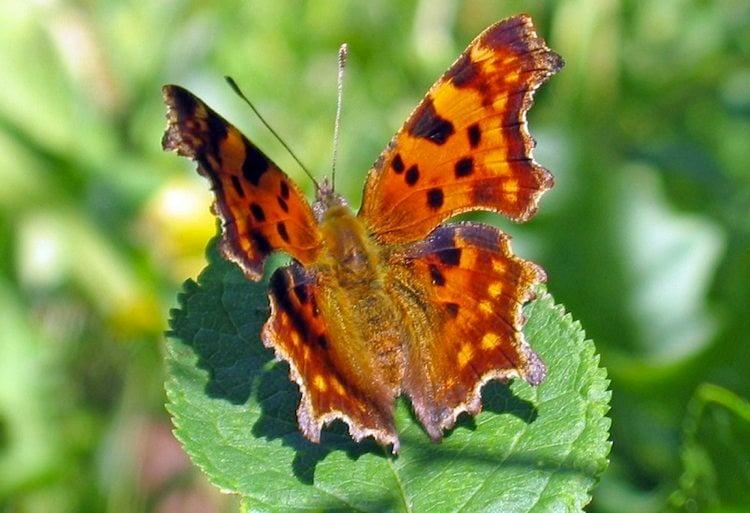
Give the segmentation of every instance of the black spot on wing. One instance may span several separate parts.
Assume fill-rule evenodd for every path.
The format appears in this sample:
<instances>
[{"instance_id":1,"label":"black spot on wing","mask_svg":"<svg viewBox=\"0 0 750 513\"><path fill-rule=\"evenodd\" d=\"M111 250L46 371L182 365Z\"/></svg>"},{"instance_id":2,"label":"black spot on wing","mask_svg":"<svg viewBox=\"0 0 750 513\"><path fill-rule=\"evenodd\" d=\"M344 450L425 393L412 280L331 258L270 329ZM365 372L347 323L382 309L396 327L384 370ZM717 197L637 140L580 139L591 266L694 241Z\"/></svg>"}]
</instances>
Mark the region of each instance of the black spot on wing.
<instances>
[{"instance_id":1,"label":"black spot on wing","mask_svg":"<svg viewBox=\"0 0 750 513\"><path fill-rule=\"evenodd\" d=\"M434 188L427 191L427 203L430 208L434 210L441 208L444 202L444 194L442 188Z\"/></svg>"},{"instance_id":2,"label":"black spot on wing","mask_svg":"<svg viewBox=\"0 0 750 513\"><path fill-rule=\"evenodd\" d=\"M449 266L458 266L460 263L462 251L461 248L447 248L449 249L444 249L437 252L436 255L441 262L442 263Z\"/></svg>"},{"instance_id":3,"label":"black spot on wing","mask_svg":"<svg viewBox=\"0 0 750 513\"><path fill-rule=\"evenodd\" d=\"M201 150L205 153L210 153L216 160L220 167L222 163L220 147L221 143L228 136L227 127L229 123L212 110L206 106L207 112L206 122L207 126L208 136L204 138L208 147Z\"/></svg>"},{"instance_id":4,"label":"black spot on wing","mask_svg":"<svg viewBox=\"0 0 750 513\"><path fill-rule=\"evenodd\" d=\"M471 149L475 149L479 144L481 140L481 130L478 123L474 123L467 128L467 133L468 139Z\"/></svg>"},{"instance_id":5,"label":"black spot on wing","mask_svg":"<svg viewBox=\"0 0 750 513\"><path fill-rule=\"evenodd\" d=\"M429 264L429 269L430 277L433 285L440 286L445 286L445 277L437 266L433 264Z\"/></svg>"},{"instance_id":6,"label":"black spot on wing","mask_svg":"<svg viewBox=\"0 0 750 513\"><path fill-rule=\"evenodd\" d=\"M274 272L269 282L269 288L272 295L276 300L280 310L286 313L289 317L295 331L299 332L302 339L307 340L309 335L309 331L306 322L301 316L298 308L292 300L290 292L294 291L295 295L298 295L298 290L305 288L302 286L294 286L295 279L293 278L294 269L288 267L281 268Z\"/></svg>"},{"instance_id":7,"label":"black spot on wing","mask_svg":"<svg viewBox=\"0 0 750 513\"><path fill-rule=\"evenodd\" d=\"M243 137L243 141L245 148L245 158L243 162L242 169L243 177L257 187L262 176L269 168L269 162L262 152L250 143Z\"/></svg>"},{"instance_id":8,"label":"black spot on wing","mask_svg":"<svg viewBox=\"0 0 750 513\"><path fill-rule=\"evenodd\" d=\"M286 201L282 196L277 196L277 201L280 207L284 212L288 213L289 209L288 205Z\"/></svg>"},{"instance_id":9,"label":"black spot on wing","mask_svg":"<svg viewBox=\"0 0 750 513\"><path fill-rule=\"evenodd\" d=\"M428 97L418 106L412 117L409 125L407 129L409 134L415 137L426 139L436 144L441 145L445 143L455 132L453 124L449 121L439 116L434 107L432 99Z\"/></svg>"},{"instance_id":10,"label":"black spot on wing","mask_svg":"<svg viewBox=\"0 0 750 513\"><path fill-rule=\"evenodd\" d=\"M266 220L264 211L262 207L256 203L250 203L250 210L253 216L257 222L262 222Z\"/></svg>"},{"instance_id":11,"label":"black spot on wing","mask_svg":"<svg viewBox=\"0 0 750 513\"><path fill-rule=\"evenodd\" d=\"M392 160L390 164L391 167L396 174L400 174L404 172L405 167L404 163L400 154L397 153Z\"/></svg>"},{"instance_id":12,"label":"black spot on wing","mask_svg":"<svg viewBox=\"0 0 750 513\"><path fill-rule=\"evenodd\" d=\"M223 159L221 157L221 143L227 136L227 122L220 116L206 106L207 113L206 120L206 129L209 134L202 136L202 145L200 142L198 147L193 148L197 157L201 160L205 159L209 155L215 160L217 165L221 167ZM206 165L205 169L214 174L214 169ZM214 183L219 181L218 177L214 177Z\"/></svg>"},{"instance_id":13,"label":"black spot on wing","mask_svg":"<svg viewBox=\"0 0 750 513\"><path fill-rule=\"evenodd\" d=\"M289 292L291 284L291 281L287 275L288 269L284 268L281 268L274 272L269 281L269 288L279 302L282 303L282 307L286 306L288 310L291 305L289 297Z\"/></svg>"},{"instance_id":14,"label":"black spot on wing","mask_svg":"<svg viewBox=\"0 0 750 513\"><path fill-rule=\"evenodd\" d=\"M284 221L277 223L277 231L279 235L284 242L288 244L290 240Z\"/></svg>"},{"instance_id":15,"label":"black spot on wing","mask_svg":"<svg viewBox=\"0 0 750 513\"><path fill-rule=\"evenodd\" d=\"M408 169L405 174L405 180L408 186L412 186L416 184L419 179L420 174L417 165L415 164Z\"/></svg>"},{"instance_id":16,"label":"black spot on wing","mask_svg":"<svg viewBox=\"0 0 750 513\"><path fill-rule=\"evenodd\" d=\"M450 316L454 318L457 317L459 309L459 304L451 302L447 302L443 304L446 310L446 311Z\"/></svg>"},{"instance_id":17,"label":"black spot on wing","mask_svg":"<svg viewBox=\"0 0 750 513\"><path fill-rule=\"evenodd\" d=\"M474 163L472 157L464 157L456 162L454 169L454 173L456 178L462 178L468 176L472 174L474 170Z\"/></svg>"},{"instance_id":18,"label":"black spot on wing","mask_svg":"<svg viewBox=\"0 0 750 513\"><path fill-rule=\"evenodd\" d=\"M288 184L285 180L281 180L280 185L280 191L281 197L285 200L289 199L290 193L289 185Z\"/></svg>"}]
</instances>

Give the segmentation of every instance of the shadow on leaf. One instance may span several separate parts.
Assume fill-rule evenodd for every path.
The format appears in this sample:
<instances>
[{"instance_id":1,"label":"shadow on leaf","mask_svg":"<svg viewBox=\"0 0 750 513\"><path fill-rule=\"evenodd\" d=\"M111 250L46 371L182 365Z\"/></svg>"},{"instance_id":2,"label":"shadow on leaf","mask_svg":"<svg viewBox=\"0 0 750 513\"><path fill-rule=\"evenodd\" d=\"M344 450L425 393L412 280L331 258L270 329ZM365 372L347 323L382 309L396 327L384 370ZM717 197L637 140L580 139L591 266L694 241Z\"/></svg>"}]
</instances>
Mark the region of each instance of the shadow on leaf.
<instances>
[{"instance_id":1,"label":"shadow on leaf","mask_svg":"<svg viewBox=\"0 0 750 513\"><path fill-rule=\"evenodd\" d=\"M249 281L234 264L226 261L217 254L212 243L207 253L211 264L203 270L197 282L190 280L184 284L184 290L179 297L180 308L171 310L170 331L166 335L178 339L191 348L198 358L197 366L209 373L205 391L209 397L226 400L235 405L245 404L251 396L253 383L273 356L260 342L259 332L268 315L268 304L265 284ZM245 305L242 309L236 305Z\"/></svg>"},{"instance_id":2,"label":"shadow on leaf","mask_svg":"<svg viewBox=\"0 0 750 513\"><path fill-rule=\"evenodd\" d=\"M296 415L296 409L300 399L299 388L290 380L288 367L285 363L273 364L273 353L261 343L260 332L269 315L266 283L249 281L237 266L221 257L212 241L206 253L210 263L199 276L197 282L190 280L185 283L179 298L180 308L171 310L169 337L177 339L191 348L197 358L197 367L209 373L204 392L209 398L226 400L233 405L258 404L260 412L253 420L252 407L248 413L248 422L255 420L251 434L271 440L278 439L296 452L291 466L294 473L302 483L312 483L316 465L332 451L344 450L354 461L367 452L382 455L389 454L370 439L358 444L350 438L345 424L337 422L325 429L320 444L315 444L305 439L299 430Z\"/></svg>"},{"instance_id":3,"label":"shadow on leaf","mask_svg":"<svg viewBox=\"0 0 750 513\"><path fill-rule=\"evenodd\" d=\"M498 414L509 414L514 416L528 424L532 424L538 415L538 410L535 405L514 395L508 384L496 380L488 382L481 390L482 402L482 411ZM445 432L445 437L449 436L455 431L462 428L474 431L477 429L475 417L463 412L458 418L456 424L452 428ZM412 413L412 421L417 422L416 417Z\"/></svg>"},{"instance_id":4,"label":"shadow on leaf","mask_svg":"<svg viewBox=\"0 0 750 513\"><path fill-rule=\"evenodd\" d=\"M209 374L204 390L207 396L247 408L247 421L252 424L251 435L269 440L281 440L283 446L293 449L291 469L295 477L303 484L314 484L316 466L334 451L343 451L354 462L367 453L381 458L399 458L391 455L389 449L381 447L370 438L358 444L352 440L344 423L337 421L324 428L320 444L313 443L304 438L299 430L296 413L300 398L299 388L289 379L289 369L286 363L272 364L274 354L261 343L260 332L268 316L267 285L248 280L236 266L220 257L212 244L208 252L210 264L201 274L196 282L187 281L180 297L180 308L172 311L170 336L180 340L192 349L198 359L197 366ZM446 443L432 444L417 422L406 399L400 399L398 421L402 434L402 454L416 450L428 464L443 460L470 459L482 464L497 465L499 461L515 465L527 465L534 468L545 464L543 460L530 458L526 460L518 454L508 457L508 447L499 443L488 451L486 445L475 451L468 437L475 437L478 431L475 418L466 414L460 416L455 427L445 433ZM508 385L491 381L483 389L483 409L497 415L515 416L529 426L539 415L534 405L515 396ZM446 442L455 437L462 448L458 451L455 444ZM563 461L550 461L548 465L560 468Z\"/></svg>"},{"instance_id":5,"label":"shadow on leaf","mask_svg":"<svg viewBox=\"0 0 750 513\"><path fill-rule=\"evenodd\" d=\"M346 424L341 421L336 421L323 429L320 443L316 444L306 439L299 430L296 414L296 409L301 397L298 386L290 380L287 363L281 363L262 374L257 390L257 398L262 412L252 428L253 435L271 440L281 439L284 446L291 447L295 451L292 468L295 475L302 483L313 484L316 465L333 451L344 451L350 459L355 460L365 454L370 453L384 457L390 454L370 439L357 443L349 436Z\"/></svg>"}]
</instances>

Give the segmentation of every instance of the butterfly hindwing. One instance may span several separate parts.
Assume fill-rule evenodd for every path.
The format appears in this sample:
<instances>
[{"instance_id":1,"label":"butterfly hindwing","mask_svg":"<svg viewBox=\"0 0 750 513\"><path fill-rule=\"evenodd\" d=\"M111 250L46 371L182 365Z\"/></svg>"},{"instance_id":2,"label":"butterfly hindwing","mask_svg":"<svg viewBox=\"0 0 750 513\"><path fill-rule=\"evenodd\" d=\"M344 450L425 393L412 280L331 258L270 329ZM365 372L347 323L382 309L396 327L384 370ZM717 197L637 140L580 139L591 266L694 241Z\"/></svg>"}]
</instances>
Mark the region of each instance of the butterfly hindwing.
<instances>
[{"instance_id":1,"label":"butterfly hindwing","mask_svg":"<svg viewBox=\"0 0 750 513\"><path fill-rule=\"evenodd\" d=\"M544 273L539 267L512 254L508 236L492 226L475 223L441 225L425 240L403 246L392 253L388 260L394 269L392 286L405 311L421 313L410 316L413 333L420 334L409 347L402 390L410 397L417 415L432 439L440 439L443 431L453 425L458 414L465 410L474 415L481 409L479 389L487 380L519 377L535 385L542 381L546 372L544 365L525 340L521 330L523 324L522 305L533 297L533 286L546 279Z\"/></svg>"},{"instance_id":2,"label":"butterfly hindwing","mask_svg":"<svg viewBox=\"0 0 750 513\"><path fill-rule=\"evenodd\" d=\"M262 275L263 264L268 254L276 250L284 251L303 263L313 263L319 250L319 237L313 212L300 190L278 167L234 127L199 99L180 86L168 85L162 89L168 109L168 125L162 143L165 150L176 150L179 154L197 160L199 172L210 180L215 194L214 210L222 220L223 235L220 247L226 256L240 265L249 277L258 281Z\"/></svg>"},{"instance_id":3,"label":"butterfly hindwing","mask_svg":"<svg viewBox=\"0 0 750 513\"><path fill-rule=\"evenodd\" d=\"M517 16L493 25L477 37L446 73L436 82L370 171L365 185L362 208L359 213L377 240L387 243L408 242L423 238L442 221L460 212L479 209L500 212L515 220L525 220L535 212L539 196L553 185L552 175L532 159L534 142L527 130L526 113L532 105L534 91L563 65L562 59L539 39L529 16Z\"/></svg>"},{"instance_id":4,"label":"butterfly hindwing","mask_svg":"<svg viewBox=\"0 0 750 513\"><path fill-rule=\"evenodd\" d=\"M340 331L328 329L333 317L327 305L327 290L319 285L315 272L304 268L295 262L274 272L269 283L269 295L271 303L271 315L263 330L262 337L266 346L274 350L278 359L289 362L291 379L299 385L302 396L297 413L300 427L307 438L318 442L322 426L336 419L345 420L354 439L359 440L371 435L382 445L393 444L397 450L398 442L392 413L393 393L371 369L366 373L367 361L358 361L346 351L357 333L342 336Z\"/></svg>"}]
</instances>

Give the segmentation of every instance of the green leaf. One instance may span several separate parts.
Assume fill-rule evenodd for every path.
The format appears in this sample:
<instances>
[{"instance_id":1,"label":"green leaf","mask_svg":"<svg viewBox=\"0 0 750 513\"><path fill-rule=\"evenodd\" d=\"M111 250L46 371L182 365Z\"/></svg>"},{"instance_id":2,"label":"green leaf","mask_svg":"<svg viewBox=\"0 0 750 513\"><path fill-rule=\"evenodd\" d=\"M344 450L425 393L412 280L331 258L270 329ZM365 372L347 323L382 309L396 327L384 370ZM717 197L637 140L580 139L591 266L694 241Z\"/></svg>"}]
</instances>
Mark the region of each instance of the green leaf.
<instances>
[{"instance_id":1,"label":"green leaf","mask_svg":"<svg viewBox=\"0 0 750 513\"><path fill-rule=\"evenodd\" d=\"M750 487L750 402L723 387L706 383L699 386L690 402L685 422L682 455L684 470L680 480L680 488L670 496L670 511L747 512L750 508L750 497L747 492Z\"/></svg>"},{"instance_id":2,"label":"green leaf","mask_svg":"<svg viewBox=\"0 0 750 513\"><path fill-rule=\"evenodd\" d=\"M243 496L243 508L248 511L476 512L497 511L507 512L580 511L590 501L590 490L607 465L609 420L606 416L610 396L605 370L601 367L592 342L584 340L584 332L542 288L539 299L527 306L527 339L549 366L549 377L536 389L517 379L509 385L490 383L483 390L484 411L476 417L463 416L440 445L431 443L402 399L396 404L401 450L396 458L369 440L359 444L352 441L341 422L324 429L321 444L309 443L299 432L295 413L299 398L298 387L289 380L287 365L274 362L272 352L263 347L258 334L268 315L265 285L248 281L236 266L221 259L213 249L209 253L210 263L196 282L188 281L179 299L180 307L172 312L168 359L169 375L166 387L177 436L191 457L217 487Z\"/></svg>"}]
</instances>

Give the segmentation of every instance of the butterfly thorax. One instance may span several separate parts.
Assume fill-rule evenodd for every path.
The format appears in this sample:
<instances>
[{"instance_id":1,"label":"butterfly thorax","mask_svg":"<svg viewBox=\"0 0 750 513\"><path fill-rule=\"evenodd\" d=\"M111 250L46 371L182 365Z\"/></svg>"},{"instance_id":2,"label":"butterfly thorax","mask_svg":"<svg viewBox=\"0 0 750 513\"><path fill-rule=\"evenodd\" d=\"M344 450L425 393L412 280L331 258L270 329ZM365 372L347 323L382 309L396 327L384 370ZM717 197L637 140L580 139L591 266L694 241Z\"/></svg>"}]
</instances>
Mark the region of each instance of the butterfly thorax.
<instances>
[{"instance_id":1,"label":"butterfly thorax","mask_svg":"<svg viewBox=\"0 0 750 513\"><path fill-rule=\"evenodd\" d=\"M321 263L332 270L332 275L336 277L337 285L346 288L371 287L379 281L379 268L380 261L379 250L369 237L363 224L346 204L334 204L325 211L320 226L323 244L323 253L321 259Z\"/></svg>"}]
</instances>

